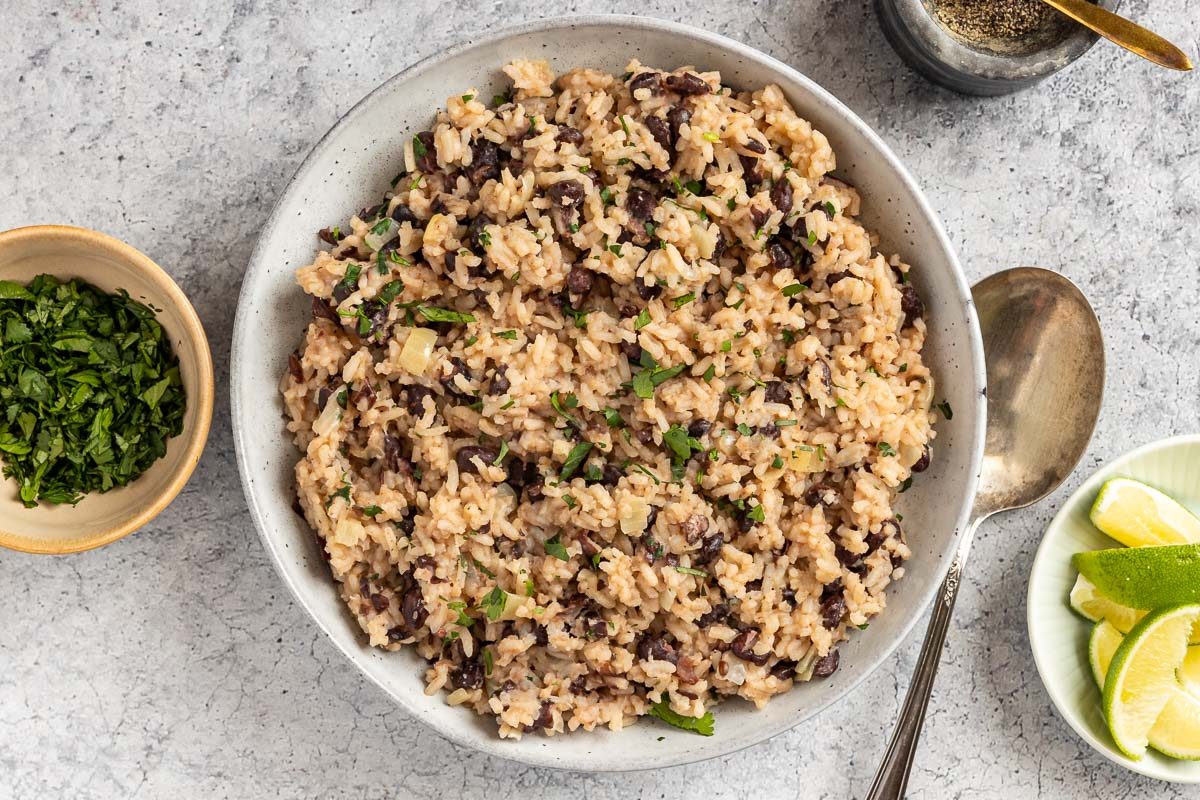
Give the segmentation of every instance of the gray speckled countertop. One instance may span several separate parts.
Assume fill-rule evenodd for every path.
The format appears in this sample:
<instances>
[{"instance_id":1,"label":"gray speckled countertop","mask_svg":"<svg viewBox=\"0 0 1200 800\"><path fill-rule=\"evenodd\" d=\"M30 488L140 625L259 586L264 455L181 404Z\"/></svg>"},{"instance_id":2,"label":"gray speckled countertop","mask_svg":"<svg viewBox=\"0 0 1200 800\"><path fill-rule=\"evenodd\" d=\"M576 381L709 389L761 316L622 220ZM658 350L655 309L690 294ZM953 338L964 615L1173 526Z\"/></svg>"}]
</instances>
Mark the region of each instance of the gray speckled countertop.
<instances>
[{"instance_id":1,"label":"gray speckled countertop","mask_svg":"<svg viewBox=\"0 0 1200 800\"><path fill-rule=\"evenodd\" d=\"M789 62L827 87L875 128L914 172L948 229L972 281L1006 266L1034 264L1061 270L1084 289L1100 313L1109 346L1108 388L1100 427L1080 471L1051 499L983 526L946 650L911 788L912 798L1184 798L1197 794L1128 774L1090 751L1055 714L1034 670L1024 625L1025 581L1040 533L1063 499L1097 463L1162 436L1200 430L1200 266L1200 84L1195 76L1168 75L1106 45L1035 90L1001 99L972 99L935 89L910 72L888 48L866 2L795 0L754 1L572 0L539 7L514 0L284 3L277 0L46 3L0 0L0 86L5 94L0 122L0 229L56 221L98 228L133 243L166 267L190 294L211 337L219 394L212 436L199 470L177 501L146 530L101 550L60 559L0 552L0 797L375 797L816 798L861 797L883 748L920 646L919 632L843 705L766 744L702 765L618 777L534 770L455 747L407 718L338 655L282 588L254 532L238 483L227 409L227 360L239 279L272 202L311 145L357 98L400 69L463 38L529 18L557 13L636 12L680 20L734 37ZM1200 51L1200 0L1129 0L1124 9L1197 55Z\"/></svg>"}]
</instances>

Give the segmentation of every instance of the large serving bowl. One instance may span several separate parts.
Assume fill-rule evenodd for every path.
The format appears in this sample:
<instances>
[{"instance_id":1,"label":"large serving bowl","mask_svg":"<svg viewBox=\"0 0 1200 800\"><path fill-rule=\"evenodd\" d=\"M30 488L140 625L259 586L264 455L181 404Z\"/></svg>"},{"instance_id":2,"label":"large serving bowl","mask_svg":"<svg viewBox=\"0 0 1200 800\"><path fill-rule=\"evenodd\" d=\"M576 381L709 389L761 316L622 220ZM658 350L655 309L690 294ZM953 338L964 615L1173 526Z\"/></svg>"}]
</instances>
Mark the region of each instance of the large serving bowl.
<instances>
[{"instance_id":1,"label":"large serving bowl","mask_svg":"<svg viewBox=\"0 0 1200 800\"><path fill-rule=\"evenodd\" d=\"M980 464L985 418L983 353L971 297L947 238L915 183L878 136L841 103L795 70L738 42L673 23L633 17L590 17L539 22L433 57L388 80L355 107L314 148L285 191L263 230L243 283L234 335L232 363L232 416L241 475L248 503L266 548L295 597L346 656L408 712L452 740L492 754L536 765L600 771L656 768L723 755L783 732L839 700L880 665L917 621L942 578L968 512ZM310 315L309 302L293 281L294 270L311 262L317 243L314 231L343 219L381 195L402 166L402 143L426 126L447 96L475 87L487 98L509 86L499 67L517 57L546 58L557 72L583 65L621 74L631 56L663 69L687 65L720 71L726 83L740 88L778 83L798 111L828 136L840 159L837 174L862 191L864 224L881 235L884 252L901 252L925 301L930 332L924 355L938 382L938 397L950 401L954 419L939 422L933 465L899 501L912 556L905 578L889 591L887 611L841 647L841 668L832 677L801 685L759 710L739 700L717 707L717 734L709 739L646 722L617 733L602 731L555 736L529 735L518 742L498 740L494 722L423 693L424 662L413 652L392 653L369 647L338 596L328 568L306 523L293 510L293 468L300 456L284 428L277 386Z\"/></svg>"}]
</instances>

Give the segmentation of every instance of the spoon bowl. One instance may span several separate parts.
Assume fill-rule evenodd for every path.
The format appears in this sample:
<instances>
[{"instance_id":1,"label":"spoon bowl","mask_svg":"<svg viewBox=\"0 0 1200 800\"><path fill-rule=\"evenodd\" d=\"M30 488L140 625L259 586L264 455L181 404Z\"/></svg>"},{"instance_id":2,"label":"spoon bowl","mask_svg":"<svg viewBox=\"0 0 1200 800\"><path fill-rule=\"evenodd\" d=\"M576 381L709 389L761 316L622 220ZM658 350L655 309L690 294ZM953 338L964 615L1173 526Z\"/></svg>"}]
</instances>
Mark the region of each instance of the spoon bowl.
<instances>
[{"instance_id":1,"label":"spoon bowl","mask_svg":"<svg viewBox=\"0 0 1200 800\"><path fill-rule=\"evenodd\" d=\"M969 525L963 535L932 612L930 624L897 726L868 795L868 800L900 800L904 794L974 531L983 520L998 512L1031 505L1053 491L1074 469L1090 440L1101 405L1105 364L1103 340L1098 320L1083 294L1068 279L1046 269L1023 267L996 274L974 286L972 292L980 322L987 370L988 422L979 488Z\"/></svg>"},{"instance_id":2,"label":"spoon bowl","mask_svg":"<svg viewBox=\"0 0 1200 800\"><path fill-rule=\"evenodd\" d=\"M1071 472L1086 449L1099 413L1105 373L1105 358L1100 324L1082 292L1065 277L1044 269L1025 267L1000 272L977 283L972 290L983 336L988 378L989 417L984 458L974 515L980 519L998 511L1022 507L1038 501L1055 489Z\"/></svg>"}]
</instances>

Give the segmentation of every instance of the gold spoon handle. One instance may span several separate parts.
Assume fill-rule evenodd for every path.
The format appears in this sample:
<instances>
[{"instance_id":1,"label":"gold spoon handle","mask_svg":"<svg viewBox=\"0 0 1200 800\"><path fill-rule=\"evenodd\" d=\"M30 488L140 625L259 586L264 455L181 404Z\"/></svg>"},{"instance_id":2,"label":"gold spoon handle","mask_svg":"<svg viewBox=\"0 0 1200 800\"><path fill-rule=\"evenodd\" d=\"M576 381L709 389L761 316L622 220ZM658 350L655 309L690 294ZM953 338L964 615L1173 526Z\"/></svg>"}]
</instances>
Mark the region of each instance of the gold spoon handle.
<instances>
[{"instance_id":1,"label":"gold spoon handle","mask_svg":"<svg viewBox=\"0 0 1200 800\"><path fill-rule=\"evenodd\" d=\"M1116 44L1156 64L1176 70L1187 71L1193 68L1190 58L1169 41L1142 27L1087 0L1041 0L1062 13Z\"/></svg>"}]
</instances>

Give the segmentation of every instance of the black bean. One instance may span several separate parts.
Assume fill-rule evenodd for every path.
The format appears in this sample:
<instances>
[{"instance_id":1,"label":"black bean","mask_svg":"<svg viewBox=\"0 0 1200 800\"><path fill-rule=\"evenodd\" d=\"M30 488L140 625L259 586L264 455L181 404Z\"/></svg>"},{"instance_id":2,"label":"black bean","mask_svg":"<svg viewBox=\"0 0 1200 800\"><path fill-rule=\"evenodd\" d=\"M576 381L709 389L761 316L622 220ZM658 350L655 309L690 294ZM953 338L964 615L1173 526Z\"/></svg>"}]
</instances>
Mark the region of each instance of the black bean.
<instances>
[{"instance_id":1,"label":"black bean","mask_svg":"<svg viewBox=\"0 0 1200 800\"><path fill-rule=\"evenodd\" d=\"M822 618L824 626L828 629L835 629L840 623L846 612L846 603L843 593L837 593L824 602L821 607Z\"/></svg>"},{"instance_id":2,"label":"black bean","mask_svg":"<svg viewBox=\"0 0 1200 800\"><path fill-rule=\"evenodd\" d=\"M682 125L690 123L691 113L685 106L680 105L672 108L667 116L667 120L671 135L671 144L672 148L677 149L680 132Z\"/></svg>"},{"instance_id":3,"label":"black bean","mask_svg":"<svg viewBox=\"0 0 1200 800\"><path fill-rule=\"evenodd\" d=\"M547 193L553 203L563 208L574 208L583 202L585 191L583 185L578 181L571 179L557 181L548 188Z\"/></svg>"},{"instance_id":4,"label":"black bean","mask_svg":"<svg viewBox=\"0 0 1200 800\"><path fill-rule=\"evenodd\" d=\"M790 182L784 177L776 181L772 187L770 194L771 200L773 204L780 212L786 216L791 210L793 205L793 190Z\"/></svg>"},{"instance_id":5,"label":"black bean","mask_svg":"<svg viewBox=\"0 0 1200 800\"><path fill-rule=\"evenodd\" d=\"M640 428L635 430L634 435L639 442L645 445L649 445L653 443L654 439L654 428Z\"/></svg>"},{"instance_id":6,"label":"black bean","mask_svg":"<svg viewBox=\"0 0 1200 800\"><path fill-rule=\"evenodd\" d=\"M402 613L410 632L414 635L422 626L428 617L428 611L425 606L419 585L413 583L404 594L402 602Z\"/></svg>"},{"instance_id":7,"label":"black bean","mask_svg":"<svg viewBox=\"0 0 1200 800\"><path fill-rule=\"evenodd\" d=\"M685 73L681 75L667 75L664 80L665 87L670 91L686 96L706 94L710 92L710 88L706 81L693 73Z\"/></svg>"},{"instance_id":8,"label":"black bean","mask_svg":"<svg viewBox=\"0 0 1200 800\"><path fill-rule=\"evenodd\" d=\"M643 349L636 341L632 342L622 341L620 345L621 350L631 364L635 364L640 362L643 353Z\"/></svg>"},{"instance_id":9,"label":"black bean","mask_svg":"<svg viewBox=\"0 0 1200 800\"><path fill-rule=\"evenodd\" d=\"M782 659L770 668L770 675L779 680L786 680L794 678L797 661Z\"/></svg>"},{"instance_id":10,"label":"black bean","mask_svg":"<svg viewBox=\"0 0 1200 800\"><path fill-rule=\"evenodd\" d=\"M867 550L866 554L869 555L877 550L884 542L886 538L885 534L882 532L870 533L864 537L864 542L867 546Z\"/></svg>"},{"instance_id":11,"label":"black bean","mask_svg":"<svg viewBox=\"0 0 1200 800\"><path fill-rule=\"evenodd\" d=\"M372 384L364 382L349 392L348 399L349 404L356 406L364 400L369 408L374 405L376 397L376 392Z\"/></svg>"},{"instance_id":12,"label":"black bean","mask_svg":"<svg viewBox=\"0 0 1200 800\"><path fill-rule=\"evenodd\" d=\"M489 386L489 394L494 395L502 395L511 388L511 381L506 377L507 365L499 365L496 368Z\"/></svg>"},{"instance_id":13,"label":"black bean","mask_svg":"<svg viewBox=\"0 0 1200 800\"><path fill-rule=\"evenodd\" d=\"M323 318L331 321L340 323L340 318L335 310L331 307L329 303L323 299L318 297L313 297L311 304L311 311L313 318Z\"/></svg>"},{"instance_id":14,"label":"black bean","mask_svg":"<svg viewBox=\"0 0 1200 800\"><path fill-rule=\"evenodd\" d=\"M699 551L693 555L693 562L699 565L708 564L717 559L720 555L724 544L724 540L721 533L717 531L704 538Z\"/></svg>"},{"instance_id":15,"label":"black bean","mask_svg":"<svg viewBox=\"0 0 1200 800\"><path fill-rule=\"evenodd\" d=\"M544 488L545 478L540 473L535 475L532 479L526 480L524 488L526 494L530 501L536 502L544 497ZM536 468L533 464L526 466L526 476L530 467Z\"/></svg>"},{"instance_id":16,"label":"black bean","mask_svg":"<svg viewBox=\"0 0 1200 800\"><path fill-rule=\"evenodd\" d=\"M298 352L293 351L288 358L288 372L295 381L300 382L304 379L302 363Z\"/></svg>"},{"instance_id":17,"label":"black bean","mask_svg":"<svg viewBox=\"0 0 1200 800\"><path fill-rule=\"evenodd\" d=\"M917 473L921 473L928 469L931 459L931 448L925 447L921 456L911 467L912 472Z\"/></svg>"},{"instance_id":18,"label":"black bean","mask_svg":"<svg viewBox=\"0 0 1200 800\"><path fill-rule=\"evenodd\" d=\"M365 221L371 221L382 217L387 204L387 200L381 203L361 209L358 214L359 218Z\"/></svg>"},{"instance_id":19,"label":"black bean","mask_svg":"<svg viewBox=\"0 0 1200 800\"><path fill-rule=\"evenodd\" d=\"M612 464L605 464L602 470L602 477L600 483L605 486L611 487L616 486L625 473L618 467Z\"/></svg>"},{"instance_id":20,"label":"black bean","mask_svg":"<svg viewBox=\"0 0 1200 800\"><path fill-rule=\"evenodd\" d=\"M909 284L901 285L901 309L905 317L901 329L906 329L913 326L917 320L924 315L924 305L915 287Z\"/></svg>"},{"instance_id":21,"label":"black bean","mask_svg":"<svg viewBox=\"0 0 1200 800\"><path fill-rule=\"evenodd\" d=\"M669 152L673 149L673 139L669 124L663 118L651 115L644 118L644 123L656 142Z\"/></svg>"},{"instance_id":22,"label":"black bean","mask_svg":"<svg viewBox=\"0 0 1200 800\"><path fill-rule=\"evenodd\" d=\"M774 422L769 422L758 428L758 433L769 439L774 440L779 438L780 434L780 430Z\"/></svg>"},{"instance_id":23,"label":"black bean","mask_svg":"<svg viewBox=\"0 0 1200 800\"><path fill-rule=\"evenodd\" d=\"M389 603L388 598L384 595L379 593L371 594L370 601L373 609L377 612L382 612L388 609Z\"/></svg>"},{"instance_id":24,"label":"black bean","mask_svg":"<svg viewBox=\"0 0 1200 800\"><path fill-rule=\"evenodd\" d=\"M536 645L544 646L548 644L548 632L545 626L541 625L537 625L534 629L534 636Z\"/></svg>"},{"instance_id":25,"label":"black bean","mask_svg":"<svg viewBox=\"0 0 1200 800\"><path fill-rule=\"evenodd\" d=\"M572 295L581 296L586 296L591 290L593 273L584 267L574 265L568 273L566 281L568 290Z\"/></svg>"},{"instance_id":26,"label":"black bean","mask_svg":"<svg viewBox=\"0 0 1200 800\"><path fill-rule=\"evenodd\" d=\"M357 290L357 285L352 285L345 281L340 281L334 288L332 292L333 305L339 305L352 293Z\"/></svg>"},{"instance_id":27,"label":"black bean","mask_svg":"<svg viewBox=\"0 0 1200 800\"><path fill-rule=\"evenodd\" d=\"M817 660L814 665L813 672L813 677L823 678L828 677L838 670L839 662L839 654L835 649L827 655Z\"/></svg>"},{"instance_id":28,"label":"black bean","mask_svg":"<svg viewBox=\"0 0 1200 800\"><path fill-rule=\"evenodd\" d=\"M529 728L531 731L548 728L552 727L554 722L553 717L553 705L551 701L547 700L542 703L537 717Z\"/></svg>"},{"instance_id":29,"label":"black bean","mask_svg":"<svg viewBox=\"0 0 1200 800\"><path fill-rule=\"evenodd\" d=\"M395 473L402 473L407 474L411 472L411 464L403 453L403 443L399 438L390 434L385 434L383 447L384 453L384 461L386 468Z\"/></svg>"},{"instance_id":30,"label":"black bean","mask_svg":"<svg viewBox=\"0 0 1200 800\"><path fill-rule=\"evenodd\" d=\"M646 633L639 641L636 648L639 658L645 661L658 660L676 664L679 657L673 646L667 639L665 634Z\"/></svg>"},{"instance_id":31,"label":"black bean","mask_svg":"<svg viewBox=\"0 0 1200 800\"><path fill-rule=\"evenodd\" d=\"M638 295L644 300L648 301L659 297L663 291L663 286L655 284L651 285L647 284L639 278L635 280L635 285Z\"/></svg>"},{"instance_id":32,"label":"black bean","mask_svg":"<svg viewBox=\"0 0 1200 800\"><path fill-rule=\"evenodd\" d=\"M648 531L652 530L656 521L660 510L658 506L650 505L648 507L646 529Z\"/></svg>"},{"instance_id":33,"label":"black bean","mask_svg":"<svg viewBox=\"0 0 1200 800\"><path fill-rule=\"evenodd\" d=\"M459 387L455 377L462 374L469 382L473 382L473 377L465 361L456 356L449 359L450 369L446 375L439 380L447 393L459 399L474 401L476 397L469 391L465 391Z\"/></svg>"},{"instance_id":34,"label":"black bean","mask_svg":"<svg viewBox=\"0 0 1200 800\"><path fill-rule=\"evenodd\" d=\"M318 231L318 238L323 241L331 245L335 245L346 237L339 227L335 229L329 228L323 228Z\"/></svg>"},{"instance_id":35,"label":"black bean","mask_svg":"<svg viewBox=\"0 0 1200 800\"><path fill-rule=\"evenodd\" d=\"M832 392L833 387L831 370L827 362L823 361L817 361L810 366L808 372L810 381L812 375L815 371L822 386L827 393Z\"/></svg>"},{"instance_id":36,"label":"black bean","mask_svg":"<svg viewBox=\"0 0 1200 800\"><path fill-rule=\"evenodd\" d=\"M770 654L760 655L753 652L753 648L759 637L759 632L753 628L739 634L732 642L730 646L731 652L740 659L759 665L767 663Z\"/></svg>"},{"instance_id":37,"label":"black bean","mask_svg":"<svg viewBox=\"0 0 1200 800\"><path fill-rule=\"evenodd\" d=\"M589 559L598 554L601 549L585 532L580 531L576 535L576 539L580 544L583 555Z\"/></svg>"},{"instance_id":38,"label":"black bean","mask_svg":"<svg viewBox=\"0 0 1200 800\"><path fill-rule=\"evenodd\" d=\"M762 155L766 153L767 149L766 145L754 138L749 138L745 145L744 144L745 149L757 154Z\"/></svg>"},{"instance_id":39,"label":"black bean","mask_svg":"<svg viewBox=\"0 0 1200 800\"><path fill-rule=\"evenodd\" d=\"M479 688L484 684L484 667L474 659L465 661L455 670L451 672L451 680L454 688L471 690Z\"/></svg>"},{"instance_id":40,"label":"black bean","mask_svg":"<svg viewBox=\"0 0 1200 800\"><path fill-rule=\"evenodd\" d=\"M625 207L631 219L643 222L651 218L657 205L657 200L650 192L637 187L633 187L628 190L625 199Z\"/></svg>"},{"instance_id":41,"label":"black bean","mask_svg":"<svg viewBox=\"0 0 1200 800\"><path fill-rule=\"evenodd\" d=\"M424 399L427 397L433 398L434 394L433 390L421 385L412 384L405 387L404 392L406 396L406 406L410 414L418 418L424 414Z\"/></svg>"},{"instance_id":42,"label":"black bean","mask_svg":"<svg viewBox=\"0 0 1200 800\"><path fill-rule=\"evenodd\" d=\"M692 514L680 526L681 531L685 536L688 542L694 542L708 531L709 527L709 520L701 514Z\"/></svg>"},{"instance_id":43,"label":"black bean","mask_svg":"<svg viewBox=\"0 0 1200 800\"><path fill-rule=\"evenodd\" d=\"M854 277L852 273L847 270L829 274L826 278L826 283L827 287L832 288L835 284L844 279Z\"/></svg>"},{"instance_id":44,"label":"black bean","mask_svg":"<svg viewBox=\"0 0 1200 800\"><path fill-rule=\"evenodd\" d=\"M691 422L688 427L688 435L697 439L701 438L708 433L712 426L712 422L705 419L696 419Z\"/></svg>"},{"instance_id":45,"label":"black bean","mask_svg":"<svg viewBox=\"0 0 1200 800\"><path fill-rule=\"evenodd\" d=\"M835 545L835 555L840 563L855 574L864 575L868 568L863 560L862 555L853 553L840 545Z\"/></svg>"},{"instance_id":46,"label":"black bean","mask_svg":"<svg viewBox=\"0 0 1200 800\"><path fill-rule=\"evenodd\" d=\"M471 249L478 254L482 254L485 252L486 226L493 224L494 222L491 218L482 213L472 219L468 227L468 238L471 245Z\"/></svg>"},{"instance_id":47,"label":"black bean","mask_svg":"<svg viewBox=\"0 0 1200 800\"><path fill-rule=\"evenodd\" d=\"M465 173L470 181L475 186L479 186L489 180L499 178L500 173L499 162L499 151L497 145L489 140L485 139L472 143L472 163L466 168Z\"/></svg>"},{"instance_id":48,"label":"black bean","mask_svg":"<svg viewBox=\"0 0 1200 800\"><path fill-rule=\"evenodd\" d=\"M772 243L769 248L769 254L773 268L777 270L790 269L794 266L794 262L790 253L780 243Z\"/></svg>"},{"instance_id":49,"label":"black bean","mask_svg":"<svg viewBox=\"0 0 1200 800\"><path fill-rule=\"evenodd\" d=\"M419 220L413 211L407 205L400 203L391 212L391 218L398 223L408 222L415 226L418 224Z\"/></svg>"},{"instance_id":50,"label":"black bean","mask_svg":"<svg viewBox=\"0 0 1200 800\"><path fill-rule=\"evenodd\" d=\"M565 144L571 144L577 147L584 141L584 137L581 131L571 126L560 126L558 134L556 136L556 141Z\"/></svg>"},{"instance_id":51,"label":"black bean","mask_svg":"<svg viewBox=\"0 0 1200 800\"><path fill-rule=\"evenodd\" d=\"M411 536L415 530L415 522L416 508L409 507L405 512L404 515L398 523L400 530L407 536Z\"/></svg>"},{"instance_id":52,"label":"black bean","mask_svg":"<svg viewBox=\"0 0 1200 800\"><path fill-rule=\"evenodd\" d=\"M607 624L603 618L595 617L586 620L584 628L586 637L590 640L594 640L606 637L608 633L608 628Z\"/></svg>"},{"instance_id":53,"label":"black bean","mask_svg":"<svg viewBox=\"0 0 1200 800\"><path fill-rule=\"evenodd\" d=\"M743 177L747 190L747 194L754 194L761 183L762 177L758 169L758 159L739 153L738 158L743 170ZM757 227L761 223L755 223Z\"/></svg>"},{"instance_id":54,"label":"black bean","mask_svg":"<svg viewBox=\"0 0 1200 800\"><path fill-rule=\"evenodd\" d=\"M697 627L704 628L714 624L723 624L728 620L730 613L730 609L727 602L721 602L700 617L697 621Z\"/></svg>"},{"instance_id":55,"label":"black bean","mask_svg":"<svg viewBox=\"0 0 1200 800\"><path fill-rule=\"evenodd\" d=\"M472 459L478 457L485 465L492 464L499 455L499 449L486 445L469 445L461 448L456 454L455 459L461 474L476 474L478 470Z\"/></svg>"},{"instance_id":56,"label":"black bean","mask_svg":"<svg viewBox=\"0 0 1200 800\"><path fill-rule=\"evenodd\" d=\"M723 231L719 231L717 237L716 241L710 260L715 262L721 258L725 251L727 246L727 241Z\"/></svg>"},{"instance_id":57,"label":"black bean","mask_svg":"<svg viewBox=\"0 0 1200 800\"><path fill-rule=\"evenodd\" d=\"M368 325L364 328L360 327L356 330L365 338L370 338L384 331L387 323L388 307L382 303L374 300L367 300L362 303L359 310L366 319Z\"/></svg>"},{"instance_id":58,"label":"black bean","mask_svg":"<svg viewBox=\"0 0 1200 800\"><path fill-rule=\"evenodd\" d=\"M757 228L761 228L765 223L769 215L769 211L760 208L756 206L752 206L749 212L752 224Z\"/></svg>"},{"instance_id":59,"label":"black bean","mask_svg":"<svg viewBox=\"0 0 1200 800\"><path fill-rule=\"evenodd\" d=\"M794 607L796 591L794 589L788 588L781 591L782 600L790 606Z\"/></svg>"},{"instance_id":60,"label":"black bean","mask_svg":"<svg viewBox=\"0 0 1200 800\"><path fill-rule=\"evenodd\" d=\"M427 174L435 173L438 169L436 150L433 133L429 131L418 133L416 137L423 147L424 154L416 157L415 161L415 165L418 171Z\"/></svg>"},{"instance_id":61,"label":"black bean","mask_svg":"<svg viewBox=\"0 0 1200 800\"><path fill-rule=\"evenodd\" d=\"M785 404L789 404L791 400L791 393L789 385L782 381L769 381L766 386L764 396L766 402Z\"/></svg>"},{"instance_id":62,"label":"black bean","mask_svg":"<svg viewBox=\"0 0 1200 800\"><path fill-rule=\"evenodd\" d=\"M661 88L660 74L653 72L640 72L633 76L630 80L628 85L631 92L635 92L641 89L649 89L652 96L661 94Z\"/></svg>"}]
</instances>

